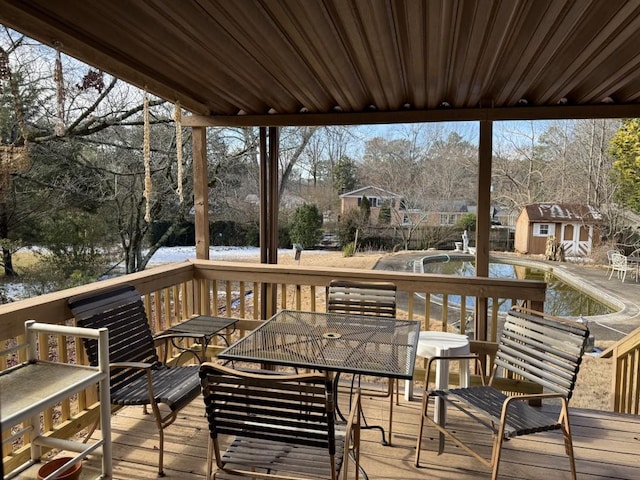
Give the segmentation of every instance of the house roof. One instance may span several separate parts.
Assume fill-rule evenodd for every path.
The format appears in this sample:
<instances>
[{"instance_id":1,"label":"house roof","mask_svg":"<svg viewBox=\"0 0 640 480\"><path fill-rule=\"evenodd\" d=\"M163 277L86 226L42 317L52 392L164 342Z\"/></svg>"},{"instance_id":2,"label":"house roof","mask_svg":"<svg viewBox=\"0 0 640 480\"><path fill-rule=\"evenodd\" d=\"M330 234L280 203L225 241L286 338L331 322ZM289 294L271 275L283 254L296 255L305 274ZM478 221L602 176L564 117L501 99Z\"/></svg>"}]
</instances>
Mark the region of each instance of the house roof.
<instances>
[{"instance_id":1,"label":"house roof","mask_svg":"<svg viewBox=\"0 0 640 480\"><path fill-rule=\"evenodd\" d=\"M592 206L583 204L565 204L543 203L538 203L525 206L523 211L525 211L528 217L530 222L538 222L542 221L555 222L561 222L574 221L590 223L597 223L602 221L603 217L601 213Z\"/></svg>"},{"instance_id":2,"label":"house roof","mask_svg":"<svg viewBox=\"0 0 640 480\"><path fill-rule=\"evenodd\" d=\"M404 123L423 121L630 117L640 117L640 1L565 0L423 0L180 0L119 0L80 2L41 0L0 0L0 22L170 101L204 117L185 118L184 125L247 125L254 126Z\"/></svg>"},{"instance_id":3,"label":"house roof","mask_svg":"<svg viewBox=\"0 0 640 480\"><path fill-rule=\"evenodd\" d=\"M370 196L368 195L375 196L385 198L396 198L401 196L394 193L375 186L367 186L340 195L340 198L355 197Z\"/></svg>"}]
</instances>

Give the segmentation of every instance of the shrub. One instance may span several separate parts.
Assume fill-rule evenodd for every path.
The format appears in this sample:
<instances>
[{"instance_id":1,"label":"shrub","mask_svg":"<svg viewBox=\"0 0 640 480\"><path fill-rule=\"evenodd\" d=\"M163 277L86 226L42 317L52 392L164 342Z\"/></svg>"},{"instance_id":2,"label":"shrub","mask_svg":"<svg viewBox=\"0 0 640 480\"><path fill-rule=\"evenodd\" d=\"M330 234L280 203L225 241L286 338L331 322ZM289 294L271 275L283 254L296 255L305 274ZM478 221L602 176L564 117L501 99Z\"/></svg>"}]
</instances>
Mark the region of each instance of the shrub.
<instances>
[{"instance_id":1,"label":"shrub","mask_svg":"<svg viewBox=\"0 0 640 480\"><path fill-rule=\"evenodd\" d=\"M319 243L322 237L322 227L323 217L316 205L305 203L297 208L290 223L289 235L291 242L300 244L305 249L313 247Z\"/></svg>"},{"instance_id":2,"label":"shrub","mask_svg":"<svg viewBox=\"0 0 640 480\"><path fill-rule=\"evenodd\" d=\"M342 252L344 257L352 257L355 253L355 243L353 242L349 242L343 247Z\"/></svg>"}]
</instances>

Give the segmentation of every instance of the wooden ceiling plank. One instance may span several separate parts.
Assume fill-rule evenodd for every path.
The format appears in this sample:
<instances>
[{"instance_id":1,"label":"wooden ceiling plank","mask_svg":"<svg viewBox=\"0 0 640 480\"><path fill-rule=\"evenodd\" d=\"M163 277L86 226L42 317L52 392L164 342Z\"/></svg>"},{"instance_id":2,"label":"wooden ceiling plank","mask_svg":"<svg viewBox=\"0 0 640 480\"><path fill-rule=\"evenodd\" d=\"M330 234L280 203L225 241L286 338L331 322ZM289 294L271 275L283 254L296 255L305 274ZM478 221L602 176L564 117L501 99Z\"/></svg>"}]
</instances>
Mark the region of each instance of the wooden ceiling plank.
<instances>
[{"instance_id":1,"label":"wooden ceiling plank","mask_svg":"<svg viewBox=\"0 0 640 480\"><path fill-rule=\"evenodd\" d=\"M492 89L497 92L494 98L497 105L515 105L521 98L533 103L533 99L528 99L528 93L538 78L548 72L548 63L561 43L569 37L573 26L579 19L583 13L583 8L576 6L574 2L562 0L547 0L528 4L526 10L522 10L522 18L518 23L513 25L514 29L508 44L504 46L504 51L510 54L503 54L498 66Z\"/></svg>"},{"instance_id":2,"label":"wooden ceiling plank","mask_svg":"<svg viewBox=\"0 0 640 480\"><path fill-rule=\"evenodd\" d=\"M548 91L538 97L540 102L547 103L567 92L573 92L577 90L587 90L585 84L597 82L601 85L600 90L611 90L611 72L618 72L622 69L627 69L629 63L633 63L634 59L638 54L638 47L640 43L640 4L633 8L626 3L623 8L601 29L588 47L583 49L566 67L564 76L557 79L557 83L549 84ZM606 95L600 97L586 96L579 98L569 93L571 100L578 103L585 102L591 103L601 101Z\"/></svg>"},{"instance_id":3,"label":"wooden ceiling plank","mask_svg":"<svg viewBox=\"0 0 640 480\"><path fill-rule=\"evenodd\" d=\"M61 20L56 19L55 15L21 4L16 6L13 2L2 0L0 11L0 20L4 25L13 28L38 41L54 48L57 43L62 44L61 51L88 64L122 79L140 88L146 85L149 91L163 98L169 98L178 99L185 108L195 113L206 114L210 113L206 100L173 79L164 77L158 72L152 72L137 65L133 65L131 59L112 51L107 45L100 43L98 39L78 31L76 27L70 28Z\"/></svg>"},{"instance_id":4,"label":"wooden ceiling plank","mask_svg":"<svg viewBox=\"0 0 640 480\"><path fill-rule=\"evenodd\" d=\"M349 80L355 70L347 55L329 12L324 5L305 2L295 2L286 5L286 12L275 12L295 45L299 56L309 70L308 81L296 82L308 97L316 97L311 104L304 104L311 111L325 111L341 104L346 111L357 109L365 100L364 91L356 85L355 91L345 88L346 85L354 86ZM285 8L279 4L269 4L273 8ZM318 90L323 93L320 96Z\"/></svg>"},{"instance_id":5,"label":"wooden ceiling plank","mask_svg":"<svg viewBox=\"0 0 640 480\"><path fill-rule=\"evenodd\" d=\"M399 60L403 74L404 103L412 108L423 109L427 107L427 79L426 68L428 52L426 47L427 35L426 30L427 16L425 2L398 2L393 4L392 14L396 25L399 45ZM415 41L415 39L422 39L422 41Z\"/></svg>"},{"instance_id":6,"label":"wooden ceiling plank","mask_svg":"<svg viewBox=\"0 0 640 480\"><path fill-rule=\"evenodd\" d=\"M619 5L614 2L594 2L590 8L584 9L579 21L567 28L570 33L562 44L562 48L557 49L546 66L545 73L528 92L533 103L554 103L563 97L571 97L567 94L594 70L598 68L598 57L602 50L607 45L602 41L610 38L610 33L619 29L621 24L628 21L627 14L631 7L628 3L622 1ZM615 6L621 7L617 12Z\"/></svg>"}]
</instances>

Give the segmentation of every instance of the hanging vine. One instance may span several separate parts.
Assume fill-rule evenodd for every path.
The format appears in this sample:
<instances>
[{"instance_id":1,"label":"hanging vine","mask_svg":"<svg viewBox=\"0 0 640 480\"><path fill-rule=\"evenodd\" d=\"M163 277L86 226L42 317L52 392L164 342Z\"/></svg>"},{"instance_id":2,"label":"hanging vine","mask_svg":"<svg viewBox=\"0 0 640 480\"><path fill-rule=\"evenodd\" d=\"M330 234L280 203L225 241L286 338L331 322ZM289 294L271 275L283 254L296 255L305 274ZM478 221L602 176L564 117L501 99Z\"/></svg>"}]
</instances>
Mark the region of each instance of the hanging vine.
<instances>
[{"instance_id":1,"label":"hanging vine","mask_svg":"<svg viewBox=\"0 0 640 480\"><path fill-rule=\"evenodd\" d=\"M151 220L151 200L152 190L150 148L150 131L149 108L149 101L147 92L145 90L143 108L144 129L143 132L143 153L145 173L144 192L144 197L146 202L145 217L145 221L150 224Z\"/></svg>"},{"instance_id":2,"label":"hanging vine","mask_svg":"<svg viewBox=\"0 0 640 480\"><path fill-rule=\"evenodd\" d=\"M177 165L177 193L180 203L183 203L184 198L183 193L183 153L182 149L183 141L182 137L181 114L180 102L176 101L174 108L174 113L173 117L175 122L176 132L176 143Z\"/></svg>"},{"instance_id":3,"label":"hanging vine","mask_svg":"<svg viewBox=\"0 0 640 480\"><path fill-rule=\"evenodd\" d=\"M0 145L0 201L8 194L11 184L11 174L29 169L28 140L24 115L19 95L18 85L12 75L7 52L0 47L0 91L4 91L3 82L7 83L13 99L16 118L18 124L20 135L12 139L12 144L6 145ZM19 144L20 136L23 144Z\"/></svg>"},{"instance_id":4,"label":"hanging vine","mask_svg":"<svg viewBox=\"0 0 640 480\"><path fill-rule=\"evenodd\" d=\"M57 118L55 128L55 134L58 136L63 136L65 131L65 112L64 108L65 104L65 96L63 72L62 66L61 53L59 49L57 50L54 73L54 81L56 85L57 101ZM60 48L60 44L57 41L55 44L56 48Z\"/></svg>"}]
</instances>

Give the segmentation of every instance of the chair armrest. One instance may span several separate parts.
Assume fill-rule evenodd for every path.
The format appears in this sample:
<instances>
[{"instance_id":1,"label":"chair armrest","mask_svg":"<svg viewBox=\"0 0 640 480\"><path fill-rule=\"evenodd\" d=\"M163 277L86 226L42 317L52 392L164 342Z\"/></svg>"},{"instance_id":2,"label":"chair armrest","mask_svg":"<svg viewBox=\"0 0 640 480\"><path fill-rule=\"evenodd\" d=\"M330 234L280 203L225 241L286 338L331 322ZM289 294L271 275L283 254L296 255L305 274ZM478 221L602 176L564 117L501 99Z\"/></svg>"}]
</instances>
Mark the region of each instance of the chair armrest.
<instances>
[{"instance_id":1,"label":"chair armrest","mask_svg":"<svg viewBox=\"0 0 640 480\"><path fill-rule=\"evenodd\" d=\"M110 363L109 366L111 368L130 368L147 370L152 368L153 364L142 362L116 362L114 363Z\"/></svg>"},{"instance_id":2,"label":"chair armrest","mask_svg":"<svg viewBox=\"0 0 640 480\"><path fill-rule=\"evenodd\" d=\"M143 362L114 362L109 365L111 369L118 368L125 368L141 370L145 372L146 376L147 388L149 395L149 401L152 405L156 405L152 376L152 369L154 365L149 363Z\"/></svg>"},{"instance_id":3,"label":"chair armrest","mask_svg":"<svg viewBox=\"0 0 640 480\"><path fill-rule=\"evenodd\" d=\"M515 401L526 401L547 399L554 398L566 399L565 395L558 393L544 393L540 394L528 394L507 396L503 404L503 411L507 408L509 404Z\"/></svg>"},{"instance_id":4,"label":"chair armrest","mask_svg":"<svg viewBox=\"0 0 640 480\"><path fill-rule=\"evenodd\" d=\"M482 374L480 374L482 385L486 385L485 377L479 355L474 353L469 354L452 356L434 356L429 358L425 375L425 386L428 386L428 381L430 377L431 367L435 362L443 360L475 360L478 368L476 369Z\"/></svg>"}]
</instances>

